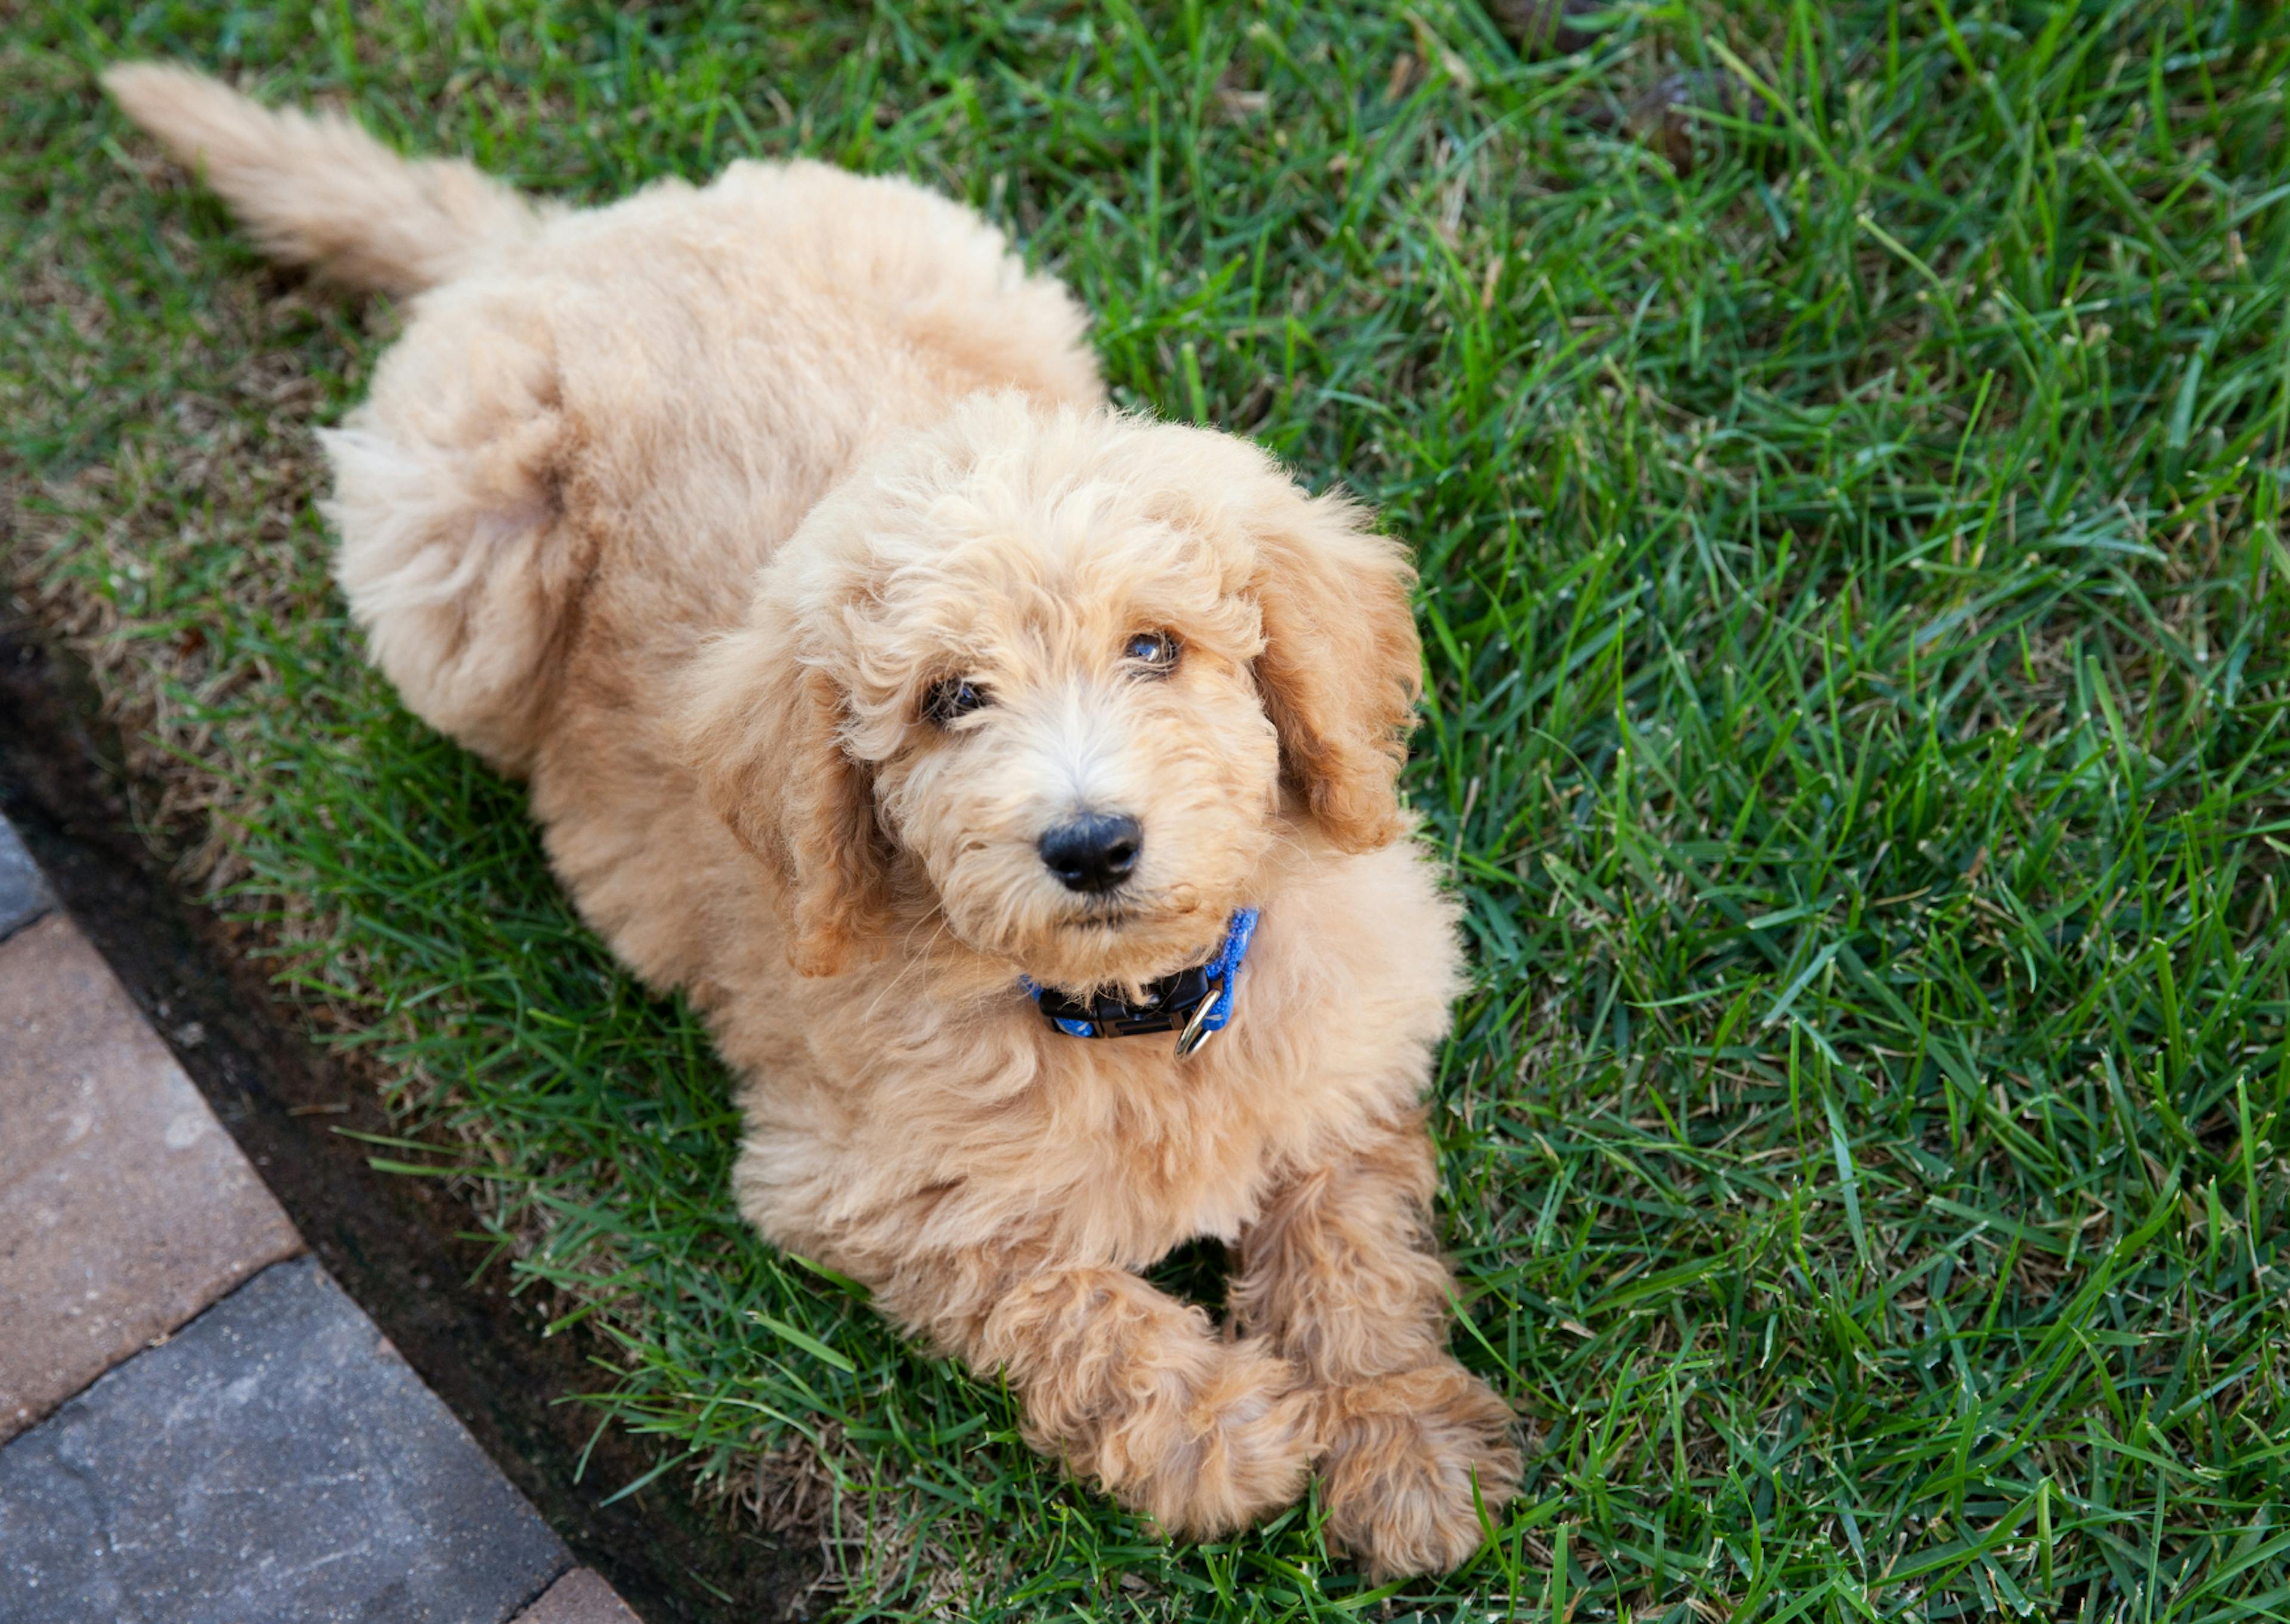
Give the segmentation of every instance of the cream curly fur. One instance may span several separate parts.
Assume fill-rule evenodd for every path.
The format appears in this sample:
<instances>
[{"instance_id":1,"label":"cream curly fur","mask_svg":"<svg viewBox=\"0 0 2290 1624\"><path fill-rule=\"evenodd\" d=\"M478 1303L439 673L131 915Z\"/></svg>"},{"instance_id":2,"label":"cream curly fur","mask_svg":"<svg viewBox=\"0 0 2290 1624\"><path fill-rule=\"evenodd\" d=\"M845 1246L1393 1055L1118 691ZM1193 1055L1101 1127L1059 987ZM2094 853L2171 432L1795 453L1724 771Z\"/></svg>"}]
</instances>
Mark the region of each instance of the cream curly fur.
<instances>
[{"instance_id":1,"label":"cream curly fur","mask_svg":"<svg viewBox=\"0 0 2290 1624\"><path fill-rule=\"evenodd\" d=\"M1246 442L1109 411L1076 303L971 212L909 184L807 164L736 164L705 189L669 181L589 213L543 212L460 164L408 164L343 123L266 112L196 75L142 65L106 76L123 107L231 200L271 251L351 283L415 295L366 403L330 435L340 581L374 658L417 713L529 784L553 865L585 916L652 987L686 988L742 1082L739 1204L767 1237L865 1281L882 1311L1021 1394L1032 1440L1173 1532L1226 1531L1293 1500L1317 1468L1332 1533L1376 1573L1446 1569L1469 1556L1518 1475L1507 1406L1445 1350L1451 1282L1428 1228L1435 1169L1418 1100L1459 979L1455 919L1394 795L1420 666L1405 556L1342 499L1309 496ZM1133 986L1205 958L1239 906L1262 909L1232 1028L1183 1063L1167 1036L1081 1042L1050 1030L1019 985ZM1146 831L1137 873L1110 900L1066 891L1037 855L1044 828L1082 807L1133 814ZM1202 1235L1232 1242L1238 1272L1225 1331L1135 1272ZM947 727L925 716L924 694L947 676L982 685L992 703ZM1140 630L1173 635L1180 661L1159 676L1124 652Z\"/></svg>"}]
</instances>

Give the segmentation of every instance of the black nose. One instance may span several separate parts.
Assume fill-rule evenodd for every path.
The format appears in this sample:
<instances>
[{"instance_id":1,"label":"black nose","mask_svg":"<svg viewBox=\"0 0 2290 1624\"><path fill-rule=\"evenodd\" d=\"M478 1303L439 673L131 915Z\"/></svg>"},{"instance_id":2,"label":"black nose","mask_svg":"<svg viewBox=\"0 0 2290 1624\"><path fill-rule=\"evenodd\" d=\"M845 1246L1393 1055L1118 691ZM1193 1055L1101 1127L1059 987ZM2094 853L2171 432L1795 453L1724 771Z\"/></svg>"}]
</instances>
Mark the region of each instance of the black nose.
<instances>
[{"instance_id":1,"label":"black nose","mask_svg":"<svg viewBox=\"0 0 2290 1624\"><path fill-rule=\"evenodd\" d=\"M1142 844L1142 828L1136 818L1089 813L1053 828L1042 836L1037 848L1046 867L1071 891L1101 892L1116 889L1127 879L1136 864Z\"/></svg>"}]
</instances>

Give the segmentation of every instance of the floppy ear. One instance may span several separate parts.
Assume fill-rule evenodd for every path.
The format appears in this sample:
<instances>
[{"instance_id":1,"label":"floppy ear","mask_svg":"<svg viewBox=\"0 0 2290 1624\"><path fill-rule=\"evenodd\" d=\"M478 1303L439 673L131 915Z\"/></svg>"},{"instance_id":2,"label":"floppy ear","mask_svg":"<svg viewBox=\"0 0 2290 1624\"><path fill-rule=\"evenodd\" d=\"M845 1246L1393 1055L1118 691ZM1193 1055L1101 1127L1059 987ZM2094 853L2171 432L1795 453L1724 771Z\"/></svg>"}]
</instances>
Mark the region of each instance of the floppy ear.
<instances>
[{"instance_id":1,"label":"floppy ear","mask_svg":"<svg viewBox=\"0 0 2290 1624\"><path fill-rule=\"evenodd\" d=\"M1344 851L1366 851L1386 844L1403 830L1396 785L1421 685L1421 651L1410 596L1416 574L1398 543L1373 531L1367 510L1340 496L1304 499L1291 484L1259 521L1253 589L1267 644L1256 662L1257 679L1281 742L1284 773L1330 838Z\"/></svg>"},{"instance_id":2,"label":"floppy ear","mask_svg":"<svg viewBox=\"0 0 2290 1624\"><path fill-rule=\"evenodd\" d=\"M777 876L789 913L790 961L803 975L829 975L843 968L853 942L878 942L890 927L889 845L877 821L869 774L843 745L844 696L830 675L797 660L793 626L767 612L717 642L696 662L686 696L683 740L705 800L741 845Z\"/></svg>"}]
</instances>

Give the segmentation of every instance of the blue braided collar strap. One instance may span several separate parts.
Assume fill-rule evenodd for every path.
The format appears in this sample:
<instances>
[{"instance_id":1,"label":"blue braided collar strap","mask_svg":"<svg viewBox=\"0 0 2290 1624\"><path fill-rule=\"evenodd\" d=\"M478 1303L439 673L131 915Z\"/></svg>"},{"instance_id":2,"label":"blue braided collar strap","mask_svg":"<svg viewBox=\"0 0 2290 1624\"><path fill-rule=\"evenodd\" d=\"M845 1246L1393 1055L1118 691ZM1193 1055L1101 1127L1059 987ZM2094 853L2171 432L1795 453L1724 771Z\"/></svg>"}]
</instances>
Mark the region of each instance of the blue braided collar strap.
<instances>
[{"instance_id":1,"label":"blue braided collar strap","mask_svg":"<svg viewBox=\"0 0 2290 1624\"><path fill-rule=\"evenodd\" d=\"M1237 979L1258 920L1258 910L1245 908L1235 912L1218 952L1207 962L1148 984L1141 997L1133 1001L1107 994L1083 1002L1026 980L1021 982L1050 1024L1069 1036L1085 1038L1106 1038L1179 1031L1178 1059L1188 1057L1231 1020L1235 1008Z\"/></svg>"}]
</instances>

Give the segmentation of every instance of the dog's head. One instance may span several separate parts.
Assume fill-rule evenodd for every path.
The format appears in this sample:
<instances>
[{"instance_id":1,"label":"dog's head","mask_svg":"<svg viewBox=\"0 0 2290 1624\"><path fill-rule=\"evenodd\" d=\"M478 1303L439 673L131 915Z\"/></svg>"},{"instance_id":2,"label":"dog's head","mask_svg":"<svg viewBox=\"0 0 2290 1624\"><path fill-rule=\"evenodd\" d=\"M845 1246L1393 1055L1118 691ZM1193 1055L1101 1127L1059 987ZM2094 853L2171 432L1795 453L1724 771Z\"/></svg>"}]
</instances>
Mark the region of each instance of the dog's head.
<instances>
[{"instance_id":1,"label":"dog's head","mask_svg":"<svg viewBox=\"0 0 2290 1624\"><path fill-rule=\"evenodd\" d=\"M1394 789L1420 673L1405 556L1345 500L1308 497L1257 448L1231 436L1101 412L1051 412L1007 395L967 402L947 424L870 464L814 510L763 572L747 623L713 646L696 669L686 741L709 801L747 849L780 871L792 909L792 957L806 973L830 972L917 901L964 944L1066 990L1143 982L1209 953L1283 841L1317 839L1351 852L1388 844L1404 828Z\"/></svg>"}]
</instances>

